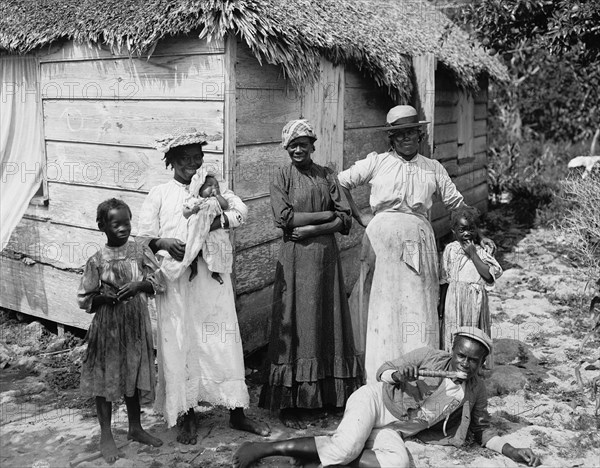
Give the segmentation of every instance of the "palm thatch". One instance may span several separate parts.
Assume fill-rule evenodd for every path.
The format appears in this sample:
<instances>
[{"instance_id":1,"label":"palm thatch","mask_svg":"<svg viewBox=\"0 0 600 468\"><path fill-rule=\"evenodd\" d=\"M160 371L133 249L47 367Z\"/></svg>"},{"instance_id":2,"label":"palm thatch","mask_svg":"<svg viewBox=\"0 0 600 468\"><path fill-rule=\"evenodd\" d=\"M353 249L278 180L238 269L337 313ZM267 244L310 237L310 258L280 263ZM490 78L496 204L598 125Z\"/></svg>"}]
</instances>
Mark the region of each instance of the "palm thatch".
<instances>
[{"instance_id":1,"label":"palm thatch","mask_svg":"<svg viewBox=\"0 0 600 468\"><path fill-rule=\"evenodd\" d=\"M507 77L506 70L497 60L491 57L477 44L470 43L467 34L454 25L438 10L425 0L119 0L4 0L0 5L0 51L23 54L61 39L71 39L81 42L103 42L117 50L127 49L132 55L143 54L152 48L160 38L201 30L200 37L222 38L231 31L241 36L259 59L282 67L287 76L298 86L309 83L317 76L320 55L336 63L352 64L395 97L407 100L412 92L410 56L433 52L438 60L452 72L461 87L475 89L480 73L504 81Z\"/></svg>"}]
</instances>

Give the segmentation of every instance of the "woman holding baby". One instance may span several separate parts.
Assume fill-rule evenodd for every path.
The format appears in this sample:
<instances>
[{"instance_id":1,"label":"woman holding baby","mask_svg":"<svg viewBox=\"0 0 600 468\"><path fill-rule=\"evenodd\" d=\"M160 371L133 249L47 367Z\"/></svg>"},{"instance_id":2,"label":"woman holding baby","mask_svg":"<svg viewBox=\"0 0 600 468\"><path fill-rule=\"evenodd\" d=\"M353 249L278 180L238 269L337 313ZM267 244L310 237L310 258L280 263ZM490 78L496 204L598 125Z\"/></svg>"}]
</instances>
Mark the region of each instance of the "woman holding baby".
<instances>
[{"instance_id":1,"label":"woman holding baby","mask_svg":"<svg viewBox=\"0 0 600 468\"><path fill-rule=\"evenodd\" d=\"M214 231L237 227L245 221L247 209L241 199L228 190L201 190L215 183L207 172L196 184L190 185L203 163L203 145L207 144L207 135L192 128L180 130L157 141L157 149L165 154L164 159L167 168L172 167L174 176L172 180L151 189L142 207L138 236L143 237L161 262L167 285L165 293L156 300L158 312L158 354L159 374L155 407L164 415L169 426L179 425L178 441L185 444L195 444L197 440L194 407L201 401L230 408L230 425L235 428L267 436L270 431L266 424L256 422L246 417L243 410L249 406L249 397L246 385L242 347L235 307L235 300L229 271L208 267L207 262L214 266L206 241ZM195 229L203 236L204 242L193 252L187 252L188 229ZM188 219L184 215L184 206L190 207L199 204L207 209L187 211ZM214 204L194 199L203 195L215 196ZM172 268L177 262L182 262L186 268ZM202 193L191 193L190 186L198 188ZM214 273L218 274L223 284L216 283ZM198 274L191 275L194 263Z\"/></svg>"}]
</instances>

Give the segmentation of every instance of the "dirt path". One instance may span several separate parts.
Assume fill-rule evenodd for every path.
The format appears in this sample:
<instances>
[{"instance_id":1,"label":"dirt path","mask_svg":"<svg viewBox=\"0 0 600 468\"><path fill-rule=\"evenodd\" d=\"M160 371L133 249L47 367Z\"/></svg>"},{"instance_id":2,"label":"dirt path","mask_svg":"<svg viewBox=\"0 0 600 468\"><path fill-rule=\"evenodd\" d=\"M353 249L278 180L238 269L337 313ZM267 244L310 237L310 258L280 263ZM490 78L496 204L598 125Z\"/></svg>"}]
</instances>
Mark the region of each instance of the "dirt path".
<instances>
[{"instance_id":1,"label":"dirt path","mask_svg":"<svg viewBox=\"0 0 600 468\"><path fill-rule=\"evenodd\" d=\"M586 311L589 294L585 289L587 279L563 253L563 242L553 231L535 230L524 237L518 231L506 233L507 238L520 239L512 249L503 253L502 260L506 271L490 296L495 338L500 339L499 363L489 381L491 393L490 406L494 426L517 446L530 447L542 455L545 465L560 467L600 466L599 418L594 417L594 402L591 397L590 380L600 374L600 336L588 342L581 356L578 347L591 322ZM71 374L57 371L49 377L24 350L17 351L10 366L2 370L0 401L0 467L64 467L83 454L91 454L97 450L99 430L92 405L78 397L75 390L60 390L60 383ZM220 409L207 409L199 414L201 428L197 445L191 448L175 443L175 432L166 428L161 418L146 409L143 419L144 426L166 443L158 450L132 442L121 449L122 457L112 467L227 467L233 451L242 441L263 439L229 429L227 423L227 412ZM472 467L518 466L506 458L475 445L462 449L424 445L415 441L407 441L415 467L467 466ZM272 439L328 433L336 427L339 416L325 413L314 417L307 431L291 431L256 406L258 387L251 384L251 416L269 423L273 430ZM121 406L112 418L117 444L126 442L127 418ZM4 325L0 351L10 353L15 351L13 334ZM585 391L582 395L575 378L575 367L581 361L585 361L581 368ZM259 466L289 466L289 459L268 459ZM101 458L79 464L80 468L105 466Z\"/></svg>"}]
</instances>

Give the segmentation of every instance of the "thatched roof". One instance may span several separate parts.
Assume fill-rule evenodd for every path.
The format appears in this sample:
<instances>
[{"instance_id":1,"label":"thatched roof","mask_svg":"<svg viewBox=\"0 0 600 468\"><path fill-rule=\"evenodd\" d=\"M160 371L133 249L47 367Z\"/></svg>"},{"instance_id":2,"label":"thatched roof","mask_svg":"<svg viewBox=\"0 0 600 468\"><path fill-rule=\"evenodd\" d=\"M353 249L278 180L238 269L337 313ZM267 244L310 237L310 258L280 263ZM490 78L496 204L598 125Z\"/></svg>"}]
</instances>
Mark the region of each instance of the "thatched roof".
<instances>
[{"instance_id":1,"label":"thatched roof","mask_svg":"<svg viewBox=\"0 0 600 468\"><path fill-rule=\"evenodd\" d=\"M221 37L232 31L240 35L248 44L258 58L272 64L281 65L291 80L297 85L309 82L317 75L319 55L323 55L335 63L353 64L395 96L407 99L412 92L410 56L433 52L439 61L453 73L458 84L467 88L476 88L478 75L483 74L502 80L506 79L506 70L497 60L491 57L478 45L471 45L467 35L425 0L126 0L3 0L0 4L0 50L22 54L61 39L71 39L84 42L104 42L116 49L126 48L133 54L139 54L151 49L158 39L200 29L205 37Z\"/></svg>"}]
</instances>

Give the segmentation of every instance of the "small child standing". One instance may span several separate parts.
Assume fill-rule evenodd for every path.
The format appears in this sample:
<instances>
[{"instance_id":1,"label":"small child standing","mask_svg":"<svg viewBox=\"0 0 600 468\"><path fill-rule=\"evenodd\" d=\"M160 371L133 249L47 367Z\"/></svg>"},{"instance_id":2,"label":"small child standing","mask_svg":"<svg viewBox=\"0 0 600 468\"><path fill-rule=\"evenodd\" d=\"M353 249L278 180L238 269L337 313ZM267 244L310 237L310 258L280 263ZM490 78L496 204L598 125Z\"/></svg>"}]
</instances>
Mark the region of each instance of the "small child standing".
<instances>
[{"instance_id":1,"label":"small child standing","mask_svg":"<svg viewBox=\"0 0 600 468\"><path fill-rule=\"evenodd\" d=\"M450 352L452 348L452 335L460 326L473 326L482 330L491 337L491 319L489 309L487 292L493 288L496 279L502 275L502 269L496 260L479 245L481 240L477 223L479 213L476 208L465 206L453 211L451 215L451 226L455 241L447 245L444 251L441 265L440 282L442 286L440 292L440 300L443 306L444 349ZM489 356L486 363L488 368L493 368L493 356Z\"/></svg>"},{"instance_id":2,"label":"small child standing","mask_svg":"<svg viewBox=\"0 0 600 468\"><path fill-rule=\"evenodd\" d=\"M192 269L188 280L192 281L197 274L197 265L198 257L202 256L206 262L212 277L222 285L223 281L219 273L231 273L233 265L233 250L228 231L224 229L210 230L211 225L215 218L223 216L223 211L229 209L230 205L228 198L233 192L227 190L222 194L217 180L213 173L208 172L200 167L189 185L189 197L184 201L182 211L184 217L188 220L185 252L184 259L180 262L166 256L160 269L171 282L181 276L188 266Z\"/></svg>"},{"instance_id":3,"label":"small child standing","mask_svg":"<svg viewBox=\"0 0 600 468\"><path fill-rule=\"evenodd\" d=\"M155 384L154 352L151 327L146 295L164 292L164 288L155 275L158 265L150 249L129 239L131 228L131 210L122 200L113 198L100 203L97 209L97 227L106 234L107 244L88 259L78 292L79 307L95 314L86 337L88 344L87 352L82 366L81 389L84 394L95 396L97 413L101 429L100 450L106 462L112 464L119 456L111 431L112 401L119 401L124 394L129 424L128 438L157 448L163 444L161 440L148 434L142 427L140 421L140 403L150 403L154 398Z\"/></svg>"}]
</instances>

